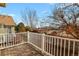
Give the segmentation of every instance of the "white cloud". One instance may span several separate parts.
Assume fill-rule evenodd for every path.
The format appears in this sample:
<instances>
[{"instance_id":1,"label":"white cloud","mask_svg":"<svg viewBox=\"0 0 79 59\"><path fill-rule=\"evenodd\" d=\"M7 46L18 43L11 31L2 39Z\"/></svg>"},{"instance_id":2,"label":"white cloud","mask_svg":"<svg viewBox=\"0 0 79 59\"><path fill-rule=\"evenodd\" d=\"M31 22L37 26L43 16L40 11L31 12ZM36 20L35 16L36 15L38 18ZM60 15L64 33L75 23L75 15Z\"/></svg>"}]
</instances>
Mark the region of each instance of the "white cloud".
<instances>
[{"instance_id":1,"label":"white cloud","mask_svg":"<svg viewBox=\"0 0 79 59\"><path fill-rule=\"evenodd\" d=\"M47 3L50 5L54 5L56 3Z\"/></svg>"},{"instance_id":2,"label":"white cloud","mask_svg":"<svg viewBox=\"0 0 79 59\"><path fill-rule=\"evenodd\" d=\"M41 12L44 14L47 14L49 12L45 10Z\"/></svg>"},{"instance_id":3,"label":"white cloud","mask_svg":"<svg viewBox=\"0 0 79 59\"><path fill-rule=\"evenodd\" d=\"M15 14L11 14L5 13L0 12L0 15L6 15L11 16L15 16Z\"/></svg>"},{"instance_id":4,"label":"white cloud","mask_svg":"<svg viewBox=\"0 0 79 59\"><path fill-rule=\"evenodd\" d=\"M15 16L15 14L7 14L10 16Z\"/></svg>"},{"instance_id":5,"label":"white cloud","mask_svg":"<svg viewBox=\"0 0 79 59\"><path fill-rule=\"evenodd\" d=\"M0 15L7 15L9 14L5 13L0 12Z\"/></svg>"}]
</instances>

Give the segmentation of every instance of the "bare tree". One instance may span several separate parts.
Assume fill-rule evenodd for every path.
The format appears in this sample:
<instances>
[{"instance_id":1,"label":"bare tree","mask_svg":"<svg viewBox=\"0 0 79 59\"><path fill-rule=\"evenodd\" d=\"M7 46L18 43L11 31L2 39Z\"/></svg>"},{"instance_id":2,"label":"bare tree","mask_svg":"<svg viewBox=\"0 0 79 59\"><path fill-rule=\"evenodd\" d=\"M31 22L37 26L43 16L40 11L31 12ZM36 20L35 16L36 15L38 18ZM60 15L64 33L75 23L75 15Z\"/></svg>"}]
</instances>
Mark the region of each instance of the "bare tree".
<instances>
[{"instance_id":1,"label":"bare tree","mask_svg":"<svg viewBox=\"0 0 79 59\"><path fill-rule=\"evenodd\" d=\"M32 28L36 28L37 22L38 21L37 18L37 14L35 10L27 9L23 10L21 13L23 23L24 22Z\"/></svg>"},{"instance_id":2,"label":"bare tree","mask_svg":"<svg viewBox=\"0 0 79 59\"><path fill-rule=\"evenodd\" d=\"M6 3L0 3L0 7L6 7Z\"/></svg>"},{"instance_id":3,"label":"bare tree","mask_svg":"<svg viewBox=\"0 0 79 59\"><path fill-rule=\"evenodd\" d=\"M55 22L58 22L63 25L65 25L63 26L67 28L65 28L66 32L70 32L68 33L70 34L77 39L79 39L79 35L78 31L79 33L77 23L77 19L79 16L79 9L78 11L79 5L75 3L76 4L70 4L68 5L64 4L62 8L62 5L59 5L58 8L55 9L53 13L54 14L48 17L51 18L55 20L57 21Z\"/></svg>"}]
</instances>

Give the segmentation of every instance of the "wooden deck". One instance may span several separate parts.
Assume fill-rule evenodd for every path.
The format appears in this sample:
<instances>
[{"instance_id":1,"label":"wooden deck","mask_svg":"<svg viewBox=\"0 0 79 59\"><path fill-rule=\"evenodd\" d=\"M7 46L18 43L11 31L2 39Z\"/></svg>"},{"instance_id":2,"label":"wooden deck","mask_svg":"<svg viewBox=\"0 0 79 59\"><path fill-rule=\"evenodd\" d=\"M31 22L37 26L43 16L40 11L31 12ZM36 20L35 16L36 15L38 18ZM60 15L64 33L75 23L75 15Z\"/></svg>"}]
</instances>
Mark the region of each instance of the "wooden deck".
<instances>
[{"instance_id":1,"label":"wooden deck","mask_svg":"<svg viewBox=\"0 0 79 59\"><path fill-rule=\"evenodd\" d=\"M4 49L0 51L1 52L1 56L43 56L43 54L42 54L38 51L33 48L30 44L23 44L21 45L9 48Z\"/></svg>"}]
</instances>

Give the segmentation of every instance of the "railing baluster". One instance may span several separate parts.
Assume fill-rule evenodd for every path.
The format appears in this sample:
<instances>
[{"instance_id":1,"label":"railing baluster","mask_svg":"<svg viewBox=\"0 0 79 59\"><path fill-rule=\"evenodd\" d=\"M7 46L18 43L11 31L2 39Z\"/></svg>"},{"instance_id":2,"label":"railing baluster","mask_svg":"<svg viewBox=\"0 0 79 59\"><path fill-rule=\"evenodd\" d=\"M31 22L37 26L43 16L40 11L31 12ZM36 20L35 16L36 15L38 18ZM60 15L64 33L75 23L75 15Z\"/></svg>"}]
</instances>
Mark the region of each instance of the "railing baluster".
<instances>
[{"instance_id":1,"label":"railing baluster","mask_svg":"<svg viewBox=\"0 0 79 59\"><path fill-rule=\"evenodd\" d=\"M50 52L50 36L48 40L49 42L49 48L48 46L49 50L49 54Z\"/></svg>"},{"instance_id":2,"label":"railing baluster","mask_svg":"<svg viewBox=\"0 0 79 59\"><path fill-rule=\"evenodd\" d=\"M20 41L22 44L22 34L18 35L20 36Z\"/></svg>"},{"instance_id":3,"label":"railing baluster","mask_svg":"<svg viewBox=\"0 0 79 59\"><path fill-rule=\"evenodd\" d=\"M52 48L53 52L52 50L52 55L54 55L54 40L52 36Z\"/></svg>"},{"instance_id":4,"label":"railing baluster","mask_svg":"<svg viewBox=\"0 0 79 59\"><path fill-rule=\"evenodd\" d=\"M46 52L46 39L44 39L44 49Z\"/></svg>"},{"instance_id":5,"label":"railing baluster","mask_svg":"<svg viewBox=\"0 0 79 59\"><path fill-rule=\"evenodd\" d=\"M1 47L1 39L2 39L0 34L0 49Z\"/></svg>"},{"instance_id":6,"label":"railing baluster","mask_svg":"<svg viewBox=\"0 0 79 59\"><path fill-rule=\"evenodd\" d=\"M23 41L22 33L21 35L21 43L23 42L22 39Z\"/></svg>"},{"instance_id":7,"label":"railing baluster","mask_svg":"<svg viewBox=\"0 0 79 59\"><path fill-rule=\"evenodd\" d=\"M11 45L11 37L12 33L10 36L9 42L10 40L10 47Z\"/></svg>"},{"instance_id":8,"label":"railing baluster","mask_svg":"<svg viewBox=\"0 0 79 59\"><path fill-rule=\"evenodd\" d=\"M3 37L3 48L4 46L4 38L5 34Z\"/></svg>"},{"instance_id":9,"label":"railing baluster","mask_svg":"<svg viewBox=\"0 0 79 59\"><path fill-rule=\"evenodd\" d=\"M14 41L15 35L12 40L12 45L14 45Z\"/></svg>"},{"instance_id":10,"label":"railing baluster","mask_svg":"<svg viewBox=\"0 0 79 59\"><path fill-rule=\"evenodd\" d=\"M2 34L2 49L4 47L3 45L3 41L4 39Z\"/></svg>"},{"instance_id":11,"label":"railing baluster","mask_svg":"<svg viewBox=\"0 0 79 59\"><path fill-rule=\"evenodd\" d=\"M10 39L9 34L8 36L8 47L10 43L10 40L9 42Z\"/></svg>"},{"instance_id":12,"label":"railing baluster","mask_svg":"<svg viewBox=\"0 0 79 59\"><path fill-rule=\"evenodd\" d=\"M22 39L21 41L23 44L23 34L21 34Z\"/></svg>"},{"instance_id":13,"label":"railing baluster","mask_svg":"<svg viewBox=\"0 0 79 59\"><path fill-rule=\"evenodd\" d=\"M10 43L10 45L11 47L11 34L10 37L9 36L10 40L9 38Z\"/></svg>"},{"instance_id":14,"label":"railing baluster","mask_svg":"<svg viewBox=\"0 0 79 59\"><path fill-rule=\"evenodd\" d=\"M2 47L4 47L3 41L4 43L4 38L2 34L3 39L2 40Z\"/></svg>"},{"instance_id":15,"label":"railing baluster","mask_svg":"<svg viewBox=\"0 0 79 59\"><path fill-rule=\"evenodd\" d=\"M48 54L49 52L49 39L47 37L48 43Z\"/></svg>"},{"instance_id":16,"label":"railing baluster","mask_svg":"<svg viewBox=\"0 0 79 59\"><path fill-rule=\"evenodd\" d=\"M13 44L11 45L14 45L14 38L16 37L13 37L12 42Z\"/></svg>"},{"instance_id":17,"label":"railing baluster","mask_svg":"<svg viewBox=\"0 0 79 59\"><path fill-rule=\"evenodd\" d=\"M10 35L12 36L11 39L11 45L13 45L13 42L14 34Z\"/></svg>"},{"instance_id":18,"label":"railing baluster","mask_svg":"<svg viewBox=\"0 0 79 59\"><path fill-rule=\"evenodd\" d=\"M47 50L47 36L46 38L46 52Z\"/></svg>"},{"instance_id":19,"label":"railing baluster","mask_svg":"<svg viewBox=\"0 0 79 59\"><path fill-rule=\"evenodd\" d=\"M78 47L78 57L79 55L79 45Z\"/></svg>"},{"instance_id":20,"label":"railing baluster","mask_svg":"<svg viewBox=\"0 0 79 59\"><path fill-rule=\"evenodd\" d=\"M14 45L16 44L16 40L19 39L20 39L21 35L20 37L20 34L17 34L17 36L14 40L15 44Z\"/></svg>"},{"instance_id":21,"label":"railing baluster","mask_svg":"<svg viewBox=\"0 0 79 59\"><path fill-rule=\"evenodd\" d=\"M51 48L50 52L52 55L52 36L51 39L51 44L50 48Z\"/></svg>"},{"instance_id":22,"label":"railing baluster","mask_svg":"<svg viewBox=\"0 0 79 59\"><path fill-rule=\"evenodd\" d=\"M45 40L46 45L46 49L45 49L47 52L47 38L45 39L46 41ZM45 35L45 37L46 37L46 36Z\"/></svg>"},{"instance_id":23,"label":"railing baluster","mask_svg":"<svg viewBox=\"0 0 79 59\"><path fill-rule=\"evenodd\" d=\"M48 36L47 39L47 53L49 48L48 47Z\"/></svg>"},{"instance_id":24,"label":"railing baluster","mask_svg":"<svg viewBox=\"0 0 79 59\"><path fill-rule=\"evenodd\" d=\"M47 53L48 51L48 40L46 36L47 42L46 41L47 47Z\"/></svg>"},{"instance_id":25,"label":"railing baluster","mask_svg":"<svg viewBox=\"0 0 79 59\"><path fill-rule=\"evenodd\" d=\"M6 48L7 46L7 35L5 35L6 38L5 43Z\"/></svg>"},{"instance_id":26,"label":"railing baluster","mask_svg":"<svg viewBox=\"0 0 79 59\"><path fill-rule=\"evenodd\" d=\"M13 36L11 41L12 43L12 47L13 45L14 34L11 35Z\"/></svg>"},{"instance_id":27,"label":"railing baluster","mask_svg":"<svg viewBox=\"0 0 79 59\"><path fill-rule=\"evenodd\" d=\"M7 35L7 46L9 46L9 35Z\"/></svg>"},{"instance_id":28,"label":"railing baluster","mask_svg":"<svg viewBox=\"0 0 79 59\"><path fill-rule=\"evenodd\" d=\"M46 38L46 52L47 50L47 36Z\"/></svg>"},{"instance_id":29,"label":"railing baluster","mask_svg":"<svg viewBox=\"0 0 79 59\"><path fill-rule=\"evenodd\" d=\"M62 39L59 40L61 40L60 47L60 57L62 54L62 47L63 49L62 44Z\"/></svg>"},{"instance_id":30,"label":"railing baluster","mask_svg":"<svg viewBox=\"0 0 79 59\"><path fill-rule=\"evenodd\" d=\"M21 34L21 43L23 43L23 34Z\"/></svg>"},{"instance_id":31,"label":"railing baluster","mask_svg":"<svg viewBox=\"0 0 79 59\"><path fill-rule=\"evenodd\" d=\"M70 39L68 42L68 57L70 53Z\"/></svg>"},{"instance_id":32,"label":"railing baluster","mask_svg":"<svg viewBox=\"0 0 79 59\"><path fill-rule=\"evenodd\" d=\"M66 47L66 40L64 40L64 57L65 55L66 50L65 52Z\"/></svg>"},{"instance_id":33,"label":"railing baluster","mask_svg":"<svg viewBox=\"0 0 79 59\"><path fill-rule=\"evenodd\" d=\"M13 40L13 45L15 45L15 37ZM17 34L16 33L16 35L17 35Z\"/></svg>"},{"instance_id":34,"label":"railing baluster","mask_svg":"<svg viewBox=\"0 0 79 59\"><path fill-rule=\"evenodd\" d=\"M52 41L52 37L50 37L50 55L51 53L51 49Z\"/></svg>"},{"instance_id":35,"label":"railing baluster","mask_svg":"<svg viewBox=\"0 0 79 59\"><path fill-rule=\"evenodd\" d=\"M5 34L5 42L4 43L6 48L7 44L6 45L7 42L7 38Z\"/></svg>"},{"instance_id":36,"label":"railing baluster","mask_svg":"<svg viewBox=\"0 0 79 59\"><path fill-rule=\"evenodd\" d=\"M73 41L73 57L75 54L75 41Z\"/></svg>"},{"instance_id":37,"label":"railing baluster","mask_svg":"<svg viewBox=\"0 0 79 59\"><path fill-rule=\"evenodd\" d=\"M42 40L41 47L44 52L44 48L45 42L44 43L45 39L45 34L42 34L41 38L42 36L42 39L41 42ZM41 39L39 37L36 38ZM37 42L40 44L38 41Z\"/></svg>"},{"instance_id":38,"label":"railing baluster","mask_svg":"<svg viewBox=\"0 0 79 59\"><path fill-rule=\"evenodd\" d=\"M2 43L3 37L1 34L1 49L3 47Z\"/></svg>"},{"instance_id":39,"label":"railing baluster","mask_svg":"<svg viewBox=\"0 0 79 59\"><path fill-rule=\"evenodd\" d=\"M54 37L54 56L55 54L55 49L56 39Z\"/></svg>"},{"instance_id":40,"label":"railing baluster","mask_svg":"<svg viewBox=\"0 0 79 59\"><path fill-rule=\"evenodd\" d=\"M8 36L10 35L7 35L7 47L9 42L8 40L9 40Z\"/></svg>"},{"instance_id":41,"label":"railing baluster","mask_svg":"<svg viewBox=\"0 0 79 59\"><path fill-rule=\"evenodd\" d=\"M59 47L59 39L57 39L57 55L58 57L58 53L59 49L58 51Z\"/></svg>"},{"instance_id":42,"label":"railing baluster","mask_svg":"<svg viewBox=\"0 0 79 59\"><path fill-rule=\"evenodd\" d=\"M16 38L14 38L13 42L14 40L14 46L15 44L15 40L18 36L18 33Z\"/></svg>"}]
</instances>

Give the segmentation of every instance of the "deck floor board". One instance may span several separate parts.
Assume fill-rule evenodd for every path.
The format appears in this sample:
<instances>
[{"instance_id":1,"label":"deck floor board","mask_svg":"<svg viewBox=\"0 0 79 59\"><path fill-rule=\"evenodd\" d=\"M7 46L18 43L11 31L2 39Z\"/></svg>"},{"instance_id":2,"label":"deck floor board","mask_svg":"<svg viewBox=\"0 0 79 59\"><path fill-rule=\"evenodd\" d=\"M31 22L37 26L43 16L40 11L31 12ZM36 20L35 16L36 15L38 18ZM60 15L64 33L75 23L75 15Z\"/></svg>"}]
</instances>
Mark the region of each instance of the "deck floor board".
<instances>
[{"instance_id":1,"label":"deck floor board","mask_svg":"<svg viewBox=\"0 0 79 59\"><path fill-rule=\"evenodd\" d=\"M32 47L31 45L27 44L23 44L21 45L9 48L3 49L1 51L1 56L42 56L42 54L37 51L33 48Z\"/></svg>"}]
</instances>

